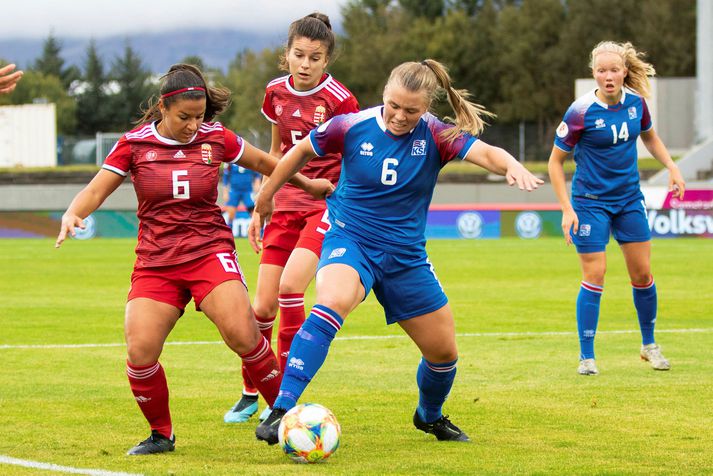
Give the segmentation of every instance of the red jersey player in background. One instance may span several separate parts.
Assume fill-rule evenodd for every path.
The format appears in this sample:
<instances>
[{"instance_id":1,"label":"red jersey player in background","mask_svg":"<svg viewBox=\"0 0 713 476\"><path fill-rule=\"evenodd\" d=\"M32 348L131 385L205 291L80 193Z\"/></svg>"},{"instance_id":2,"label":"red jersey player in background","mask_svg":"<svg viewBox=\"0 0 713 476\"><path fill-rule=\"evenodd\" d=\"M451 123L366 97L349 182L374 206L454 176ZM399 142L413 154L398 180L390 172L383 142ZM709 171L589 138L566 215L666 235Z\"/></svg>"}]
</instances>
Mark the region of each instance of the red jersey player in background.
<instances>
[{"instance_id":1,"label":"red jersey player in background","mask_svg":"<svg viewBox=\"0 0 713 476\"><path fill-rule=\"evenodd\" d=\"M315 274L325 232L329 227L324 200L316 200L297 188L288 185L275 194L275 213L264 231L262 244L257 236L249 236L250 243L258 253L262 247L262 255L253 307L258 324L263 335L270 341L272 334L272 327L279 307L280 313L277 350L280 369L284 369L292 338L305 320L304 293ZM335 39L328 16L320 13L313 13L292 23L289 29L285 55L280 67L290 73L268 83L261 113L272 123L272 137L270 154L280 158L313 129L336 115L358 111L357 100L348 89L325 71L333 54ZM257 390L252 379L243 369L244 387L242 397L231 410L225 414L224 420L229 423L247 421L257 410ZM301 172L309 178L322 177L336 184L341 168L341 156L336 153L312 160Z\"/></svg>"},{"instance_id":2,"label":"red jersey player in background","mask_svg":"<svg viewBox=\"0 0 713 476\"><path fill-rule=\"evenodd\" d=\"M220 163L229 162L269 175L277 163L276 159L249 144L217 122L209 122L229 104L230 93L227 89L208 86L201 72L194 65L174 65L162 79L159 100L153 100L137 128L121 137L92 181L76 196L63 216L56 246L60 246L67 236L75 234L75 227L84 228L83 219L101 205L130 173L137 196L139 225L137 255L125 311L125 335L127 346L127 373L132 392L151 429L151 436L131 449L127 454L138 455L173 451L175 440L169 408L168 389L164 371L158 360L166 339L192 297L198 310L202 310L216 326L227 345L242 358L243 366L267 401L274 402L281 378L278 364L269 342L260 333L252 312L243 274L237 261L234 239L216 203ZM294 182L318 196L330 191L333 185L325 180L311 180L296 176Z\"/></svg>"}]
</instances>

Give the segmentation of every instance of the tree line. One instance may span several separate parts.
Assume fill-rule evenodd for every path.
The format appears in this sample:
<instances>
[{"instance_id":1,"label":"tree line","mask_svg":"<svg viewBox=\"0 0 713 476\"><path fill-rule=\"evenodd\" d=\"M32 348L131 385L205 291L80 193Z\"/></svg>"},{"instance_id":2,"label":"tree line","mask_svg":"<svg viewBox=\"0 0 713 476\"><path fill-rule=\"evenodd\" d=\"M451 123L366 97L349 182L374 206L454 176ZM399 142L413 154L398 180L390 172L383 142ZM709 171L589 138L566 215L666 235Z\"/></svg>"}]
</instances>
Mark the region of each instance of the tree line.
<instances>
[{"instance_id":1,"label":"tree line","mask_svg":"<svg viewBox=\"0 0 713 476\"><path fill-rule=\"evenodd\" d=\"M681 0L547 0L352 0L342 10L343 32L329 70L355 94L363 108L381 103L382 88L391 69L400 62L433 58L448 65L456 87L469 90L476 101L497 114L495 125L535 124L539 136L549 141L552 129L573 99L575 78L592 76L588 66L590 49L601 40L630 41L655 65L659 76L695 76L695 46L696 0ZM149 97L156 92L157 78L162 72L150 70L128 42L123 53L107 65L98 53L94 41L89 42L82 66L65 65L61 57L61 43L50 33L41 54L12 94L0 97L0 105L44 101L57 103L59 134L92 135L98 131L124 131L130 129ZM201 66L211 81L232 89L232 105L218 120L247 137L269 134L269 124L259 112L266 83L279 74L278 61L285 47L237 53L226 71L205 67L199 57L177 58L176 62L189 62ZM438 113L448 112L443 105L435 107Z\"/></svg>"}]
</instances>

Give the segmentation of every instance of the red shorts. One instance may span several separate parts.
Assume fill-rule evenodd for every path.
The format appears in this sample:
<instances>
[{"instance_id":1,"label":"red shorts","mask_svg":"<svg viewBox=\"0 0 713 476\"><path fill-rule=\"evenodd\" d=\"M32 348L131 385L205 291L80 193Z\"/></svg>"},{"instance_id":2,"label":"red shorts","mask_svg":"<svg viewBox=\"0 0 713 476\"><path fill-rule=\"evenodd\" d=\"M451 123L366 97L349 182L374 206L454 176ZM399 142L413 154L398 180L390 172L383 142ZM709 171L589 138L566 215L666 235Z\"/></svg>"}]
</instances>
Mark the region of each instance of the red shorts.
<instances>
[{"instance_id":1,"label":"red shorts","mask_svg":"<svg viewBox=\"0 0 713 476\"><path fill-rule=\"evenodd\" d=\"M271 220L265 229L263 237L263 251L260 264L271 264L283 267L285 266L292 251L296 248L304 248L310 250L319 258L324 237L330 226L326 209L304 211L278 211L273 214Z\"/></svg>"},{"instance_id":2,"label":"red shorts","mask_svg":"<svg viewBox=\"0 0 713 476\"><path fill-rule=\"evenodd\" d=\"M131 278L131 285L127 301L140 297L147 298L172 305L183 311L192 297L195 302L196 310L200 310L199 306L203 299L216 287L223 282L231 280L239 280L247 287L245 279L237 260L237 254L234 250L210 254L200 258L176 265L169 266L134 269Z\"/></svg>"}]
</instances>

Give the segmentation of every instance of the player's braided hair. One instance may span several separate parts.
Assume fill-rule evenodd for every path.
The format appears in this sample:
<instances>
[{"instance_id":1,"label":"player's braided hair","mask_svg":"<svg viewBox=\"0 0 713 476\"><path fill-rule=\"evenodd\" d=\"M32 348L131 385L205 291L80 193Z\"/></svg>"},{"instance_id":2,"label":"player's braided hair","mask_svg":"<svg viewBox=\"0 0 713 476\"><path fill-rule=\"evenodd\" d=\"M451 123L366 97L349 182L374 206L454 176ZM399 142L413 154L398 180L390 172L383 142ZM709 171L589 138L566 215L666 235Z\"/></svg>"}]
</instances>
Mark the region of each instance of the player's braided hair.
<instances>
[{"instance_id":1,"label":"player's braided hair","mask_svg":"<svg viewBox=\"0 0 713 476\"><path fill-rule=\"evenodd\" d=\"M326 55L328 59L332 58L334 51L336 42L334 34L331 27L331 23L327 15L319 12L314 12L291 23L288 32L288 37L285 49L285 54L280 57L280 69L284 71L289 71L289 67L286 56L296 38L303 37L312 40L320 41L327 49Z\"/></svg>"},{"instance_id":2,"label":"player's braided hair","mask_svg":"<svg viewBox=\"0 0 713 476\"><path fill-rule=\"evenodd\" d=\"M143 117L136 123L143 123L161 119L159 104L162 101L165 108L169 108L171 104L180 99L199 99L206 98L206 109L204 117L204 121L210 121L216 116L224 111L230 103L230 90L223 87L209 86L198 66L187 64L174 64L161 79L159 90L159 97L151 96L147 109L143 110ZM173 95L163 96L185 88L201 88L197 90L190 90Z\"/></svg>"},{"instance_id":3,"label":"player's braided hair","mask_svg":"<svg viewBox=\"0 0 713 476\"><path fill-rule=\"evenodd\" d=\"M625 86L646 98L651 96L649 76L653 76L656 74L654 68L651 64L644 61L645 53L637 51L630 42L618 43L611 41L603 41L596 45L592 51L590 57L590 68L594 69L597 55L604 53L614 53L620 56L624 64L628 71L624 81Z\"/></svg>"},{"instance_id":4,"label":"player's braided hair","mask_svg":"<svg viewBox=\"0 0 713 476\"><path fill-rule=\"evenodd\" d=\"M384 90L392 86L400 86L411 92L424 92L429 109L436 97L440 87L445 91L450 105L455 113L455 119L447 117L443 119L453 121L456 127L447 129L442 132L442 137L451 143L463 131L475 135L481 134L486 124L484 117L494 117L496 116L477 103L469 101L470 93L466 90L457 90L452 87L451 79L444 65L432 59L427 59L420 62L406 62L396 67L391 73Z\"/></svg>"}]
</instances>

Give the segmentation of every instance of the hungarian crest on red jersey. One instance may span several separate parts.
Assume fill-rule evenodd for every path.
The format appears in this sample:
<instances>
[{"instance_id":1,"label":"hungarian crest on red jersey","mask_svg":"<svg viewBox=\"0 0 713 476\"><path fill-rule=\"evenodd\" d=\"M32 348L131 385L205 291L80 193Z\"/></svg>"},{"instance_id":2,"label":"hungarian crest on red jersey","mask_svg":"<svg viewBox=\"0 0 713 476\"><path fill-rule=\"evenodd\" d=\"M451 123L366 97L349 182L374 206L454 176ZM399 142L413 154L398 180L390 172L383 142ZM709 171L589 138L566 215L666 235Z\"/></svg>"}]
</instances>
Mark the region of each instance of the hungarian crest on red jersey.
<instances>
[{"instance_id":1,"label":"hungarian crest on red jersey","mask_svg":"<svg viewBox=\"0 0 713 476\"><path fill-rule=\"evenodd\" d=\"M324 106L320 105L316 107L314 114L313 121L316 125L320 125L325 122L326 113L326 109Z\"/></svg>"},{"instance_id":2,"label":"hungarian crest on red jersey","mask_svg":"<svg viewBox=\"0 0 713 476\"><path fill-rule=\"evenodd\" d=\"M144 156L146 161L155 161L157 158L157 153L155 150L151 149L146 152Z\"/></svg>"},{"instance_id":3,"label":"hungarian crest on red jersey","mask_svg":"<svg viewBox=\"0 0 713 476\"><path fill-rule=\"evenodd\" d=\"M212 148L210 144L205 143L201 145L201 157L203 162L207 164L211 164L212 162Z\"/></svg>"}]
</instances>

